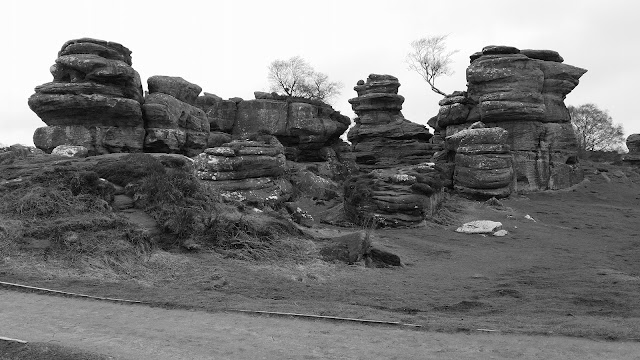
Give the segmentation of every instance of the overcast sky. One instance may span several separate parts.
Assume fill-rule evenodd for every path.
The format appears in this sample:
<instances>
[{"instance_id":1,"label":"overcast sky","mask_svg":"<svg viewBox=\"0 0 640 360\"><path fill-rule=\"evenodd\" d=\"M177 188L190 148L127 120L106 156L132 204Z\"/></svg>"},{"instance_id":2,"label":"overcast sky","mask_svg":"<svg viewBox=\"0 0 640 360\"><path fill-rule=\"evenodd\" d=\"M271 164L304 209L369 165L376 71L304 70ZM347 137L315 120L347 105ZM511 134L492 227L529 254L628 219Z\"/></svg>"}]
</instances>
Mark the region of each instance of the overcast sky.
<instances>
[{"instance_id":1,"label":"overcast sky","mask_svg":"<svg viewBox=\"0 0 640 360\"><path fill-rule=\"evenodd\" d=\"M3 0L0 9L0 31L2 82L2 102L0 108L0 144L21 143L31 145L34 129L46 125L26 106L35 86L53 80L49 70L64 42L71 39L89 37L121 43L132 51L133 66L140 74L146 90L146 79L153 75L180 76L223 98L238 97L253 99L253 91L267 90L267 65L275 59L286 59L298 55L307 60L315 69L344 84L342 95L333 102L334 108L351 117L355 116L347 100L356 96L353 86L371 73L390 74L399 78L401 85L399 93L405 97L403 113L408 120L423 124L437 113L440 96L432 92L418 74L408 71L405 60L411 41L425 36L449 34L448 48L460 51L453 57L455 74L438 80L436 85L446 93L466 89L465 70L469 63L469 55L487 45L509 45L524 49L550 49L558 51L568 64L588 69L566 101L568 105L579 105L590 102L609 112L615 122L623 124L626 135L640 132L640 119L635 108L635 87L640 77L638 37L640 33L640 2L635 0L599 0L476 1L468 0L444 1L409 0L241 1L138 1L132 0L88 1L51 1Z\"/></svg>"}]
</instances>

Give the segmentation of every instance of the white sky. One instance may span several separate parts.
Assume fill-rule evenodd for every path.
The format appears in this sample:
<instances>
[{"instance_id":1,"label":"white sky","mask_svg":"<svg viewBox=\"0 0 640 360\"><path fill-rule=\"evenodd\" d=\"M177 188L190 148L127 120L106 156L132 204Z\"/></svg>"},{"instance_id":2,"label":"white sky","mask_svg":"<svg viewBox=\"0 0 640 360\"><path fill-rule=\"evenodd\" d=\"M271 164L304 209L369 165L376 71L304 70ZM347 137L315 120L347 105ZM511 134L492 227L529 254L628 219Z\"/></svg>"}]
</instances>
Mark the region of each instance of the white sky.
<instances>
[{"instance_id":1,"label":"white sky","mask_svg":"<svg viewBox=\"0 0 640 360\"><path fill-rule=\"evenodd\" d=\"M469 63L468 56L487 45L509 45L522 48L558 50L568 64L588 69L577 88L567 97L566 103L575 106L590 102L609 112L615 122L623 124L626 134L640 133L640 120L635 109L635 86L640 77L638 37L640 33L640 2L635 0L595 0L479 1L466 0L444 1L411 0L239 1L141 1L131 0L89 1L59 0L55 1L3 0L0 4L0 67L3 71L0 113L0 144L20 143L32 145L32 136L35 128L46 125L26 106L35 86L53 80L49 71L63 42L71 39L89 37L121 43L132 51L133 67L140 73L145 89L147 78L153 75L180 76L223 98L240 97L253 100L253 90L267 90L267 66L272 61L298 55L307 60L315 69L344 84L342 95L334 101L334 108L351 117L355 116L347 100L356 96L353 86L371 73L392 74L402 82L398 92L406 98L403 111L406 119L423 124L438 111L440 96L430 91L419 75L406 69L405 57L413 40L430 35L449 34L448 48L459 51L454 58L455 75L437 80L436 86L447 93L466 89L465 70Z\"/></svg>"}]
</instances>

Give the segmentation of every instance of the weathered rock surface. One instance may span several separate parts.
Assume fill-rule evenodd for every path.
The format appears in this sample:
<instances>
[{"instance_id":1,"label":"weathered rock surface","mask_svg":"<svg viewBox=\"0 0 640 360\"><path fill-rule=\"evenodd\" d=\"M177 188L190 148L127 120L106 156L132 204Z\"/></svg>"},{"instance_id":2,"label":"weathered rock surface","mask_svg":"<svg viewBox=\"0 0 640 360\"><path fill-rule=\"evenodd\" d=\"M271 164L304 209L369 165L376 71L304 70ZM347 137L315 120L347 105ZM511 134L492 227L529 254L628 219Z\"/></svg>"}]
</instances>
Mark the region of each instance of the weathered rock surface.
<instances>
[{"instance_id":1,"label":"weathered rock surface","mask_svg":"<svg viewBox=\"0 0 640 360\"><path fill-rule=\"evenodd\" d=\"M551 50L521 50L506 46L488 46L480 53L474 54L467 72L468 88L466 92L455 92L441 101L439 114L432 123L436 131L448 136L467 128L474 122L481 121L488 127L501 127L509 132L503 145L508 145L513 152L518 190L537 190L565 188L581 181L584 175L577 162L577 144L570 122L570 117L564 102L566 95L573 90L586 70L563 63L564 59L556 52ZM444 164L455 159L450 153L438 164L444 169L452 166Z\"/></svg>"},{"instance_id":2,"label":"weathered rock surface","mask_svg":"<svg viewBox=\"0 0 640 360\"><path fill-rule=\"evenodd\" d=\"M145 131L143 127L110 127L94 126L90 127L78 126L49 126L37 128L34 133L33 140L38 148L48 153L58 146L72 144L87 148L89 155L128 152L141 152L145 135Z\"/></svg>"},{"instance_id":3,"label":"weathered rock surface","mask_svg":"<svg viewBox=\"0 0 640 360\"><path fill-rule=\"evenodd\" d=\"M34 142L37 147L50 153L58 145L74 145L86 147L89 155L93 155L121 151L141 151L144 137L138 134L144 132L141 105L143 99L141 82L139 75L131 66L131 51L120 44L96 39L84 38L66 42L61 49L54 65L50 68L54 81L38 86L28 102L30 108L50 127L37 129L34 135ZM123 136L122 140L117 138Z\"/></svg>"},{"instance_id":4,"label":"weathered rock surface","mask_svg":"<svg viewBox=\"0 0 640 360\"><path fill-rule=\"evenodd\" d=\"M155 75L151 77L147 80L149 93L161 93L169 95L182 102L192 105L196 105L196 100L202 89L200 86L189 82L180 77L162 76Z\"/></svg>"},{"instance_id":5,"label":"weathered rock surface","mask_svg":"<svg viewBox=\"0 0 640 360\"><path fill-rule=\"evenodd\" d=\"M427 162L441 146L428 142L432 135L425 126L414 123L405 119L401 113L402 105L404 98L397 94L400 84L394 76L386 75L370 74L366 82L361 80L353 89L358 93L358 97L349 100L353 109L358 116L355 120L356 124L348 133L348 139L352 144L353 155L358 166L362 169L370 169L389 168L397 166Z\"/></svg>"},{"instance_id":6,"label":"weathered rock surface","mask_svg":"<svg viewBox=\"0 0 640 360\"><path fill-rule=\"evenodd\" d=\"M498 127L492 128L472 128L463 130L446 138L447 149L453 152L455 165L453 176L453 187L460 193L467 196L488 198L509 196L515 189L515 174L512 156L508 145L504 145L507 137L507 131Z\"/></svg>"},{"instance_id":7,"label":"weathered rock surface","mask_svg":"<svg viewBox=\"0 0 640 360\"><path fill-rule=\"evenodd\" d=\"M218 96L206 93L196 99L196 105L205 112L210 124L211 131L222 132L230 134L236 139L241 139L254 134L266 134L276 136L285 148L285 154L289 160L300 161L326 161L322 158L327 148L333 148L342 142L339 138L349 126L351 122L349 118L334 110L331 106L319 101L300 98L282 96L274 93L254 92L255 100L245 100L238 98L224 100Z\"/></svg>"},{"instance_id":8,"label":"weathered rock surface","mask_svg":"<svg viewBox=\"0 0 640 360\"><path fill-rule=\"evenodd\" d=\"M640 166L640 134L632 134L627 137L626 141L626 145L629 151L628 153L624 155L622 159L625 163L636 166Z\"/></svg>"},{"instance_id":9,"label":"weathered rock surface","mask_svg":"<svg viewBox=\"0 0 640 360\"><path fill-rule=\"evenodd\" d=\"M255 133L262 133L276 136L286 148L294 148L298 151L287 151L287 154L296 154L291 160L312 160L317 159L318 150L324 147L329 147L334 143L339 141L339 136L350 126L350 119L333 110L330 106L309 102L301 102L302 99L284 100L257 99L237 103L237 115L232 132L235 137L240 137L244 135Z\"/></svg>"},{"instance_id":10,"label":"weathered rock surface","mask_svg":"<svg viewBox=\"0 0 640 360\"><path fill-rule=\"evenodd\" d=\"M194 164L197 176L213 191L220 192L222 196L233 199L261 205L280 203L286 201L290 198L292 189L291 183L282 177L285 170L285 163L284 148L274 136L257 136L254 140L235 140L214 148L209 148L195 157Z\"/></svg>"},{"instance_id":11,"label":"weathered rock surface","mask_svg":"<svg viewBox=\"0 0 640 360\"><path fill-rule=\"evenodd\" d=\"M374 170L366 174L351 177L344 183L344 208L347 218L354 223L361 225L379 225L392 227L417 225L434 214L443 199L443 188L440 173L434 168L425 164L411 166Z\"/></svg>"},{"instance_id":12,"label":"weathered rock surface","mask_svg":"<svg viewBox=\"0 0 640 360\"><path fill-rule=\"evenodd\" d=\"M144 152L182 153L188 156L193 156L202 152L207 146L210 134L210 125L207 117L203 110L180 99L195 103L198 94L202 89L198 86L178 77L158 76L153 76L148 79L150 93L146 96L143 108L146 130Z\"/></svg>"}]
</instances>

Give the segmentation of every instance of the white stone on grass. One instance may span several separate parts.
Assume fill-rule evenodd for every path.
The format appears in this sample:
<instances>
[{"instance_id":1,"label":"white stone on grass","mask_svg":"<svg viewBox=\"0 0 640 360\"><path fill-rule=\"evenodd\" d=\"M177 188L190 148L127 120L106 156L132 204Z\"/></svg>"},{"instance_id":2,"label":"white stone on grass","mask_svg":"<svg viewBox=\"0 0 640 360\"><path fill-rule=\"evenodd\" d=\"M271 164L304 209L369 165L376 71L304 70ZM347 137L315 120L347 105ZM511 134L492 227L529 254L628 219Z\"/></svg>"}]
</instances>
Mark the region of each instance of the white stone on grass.
<instances>
[{"instance_id":1,"label":"white stone on grass","mask_svg":"<svg viewBox=\"0 0 640 360\"><path fill-rule=\"evenodd\" d=\"M456 229L456 232L471 234L491 234L501 229L503 223L493 221L485 220L478 220L470 222L464 224L460 227Z\"/></svg>"},{"instance_id":2,"label":"white stone on grass","mask_svg":"<svg viewBox=\"0 0 640 360\"><path fill-rule=\"evenodd\" d=\"M84 158L88 156L88 149L83 146L63 145L59 145L53 149L51 155L56 155L70 157Z\"/></svg>"}]
</instances>

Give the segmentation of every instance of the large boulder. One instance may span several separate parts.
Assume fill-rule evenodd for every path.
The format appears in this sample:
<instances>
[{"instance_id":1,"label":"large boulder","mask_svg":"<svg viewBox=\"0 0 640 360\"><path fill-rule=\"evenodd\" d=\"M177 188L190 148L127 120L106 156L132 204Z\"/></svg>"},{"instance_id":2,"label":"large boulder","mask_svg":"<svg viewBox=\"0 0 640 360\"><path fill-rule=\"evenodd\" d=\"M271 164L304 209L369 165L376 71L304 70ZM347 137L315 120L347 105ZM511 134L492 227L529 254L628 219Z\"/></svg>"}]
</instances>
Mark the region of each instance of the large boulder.
<instances>
[{"instance_id":1,"label":"large boulder","mask_svg":"<svg viewBox=\"0 0 640 360\"><path fill-rule=\"evenodd\" d=\"M378 225L392 227L417 225L435 214L444 197L442 182L439 172L432 166L425 164L411 166L373 170L368 173L354 176L348 179L344 185L344 206L345 214L349 220L359 225L370 226Z\"/></svg>"},{"instance_id":2,"label":"large boulder","mask_svg":"<svg viewBox=\"0 0 640 360\"><path fill-rule=\"evenodd\" d=\"M161 93L169 95L182 102L192 105L196 105L196 100L202 89L200 86L189 82L180 77L162 76L155 75L151 77L147 80L149 93Z\"/></svg>"},{"instance_id":3,"label":"large boulder","mask_svg":"<svg viewBox=\"0 0 640 360\"><path fill-rule=\"evenodd\" d=\"M34 135L34 145L49 153L58 145L84 146L90 155L124 151L141 151L144 137L139 136L144 126L141 107L143 100L142 88L139 75L131 66L131 51L120 44L96 39L83 38L67 41L62 47L54 64L50 69L54 81L35 87L35 93L28 99L28 105L49 127L37 129ZM118 139L119 135L125 138Z\"/></svg>"},{"instance_id":4,"label":"large boulder","mask_svg":"<svg viewBox=\"0 0 640 360\"><path fill-rule=\"evenodd\" d=\"M355 120L356 124L348 133L348 139L352 144L352 148L355 161L360 168L365 170L384 168L390 168L402 165L417 164L429 161L432 155L442 147L428 141L433 136L424 125L417 124L405 119L401 112L404 97L397 94L400 84L395 76L387 75L370 74L366 82L360 80L353 89L358 93L358 97L348 100L358 116Z\"/></svg>"},{"instance_id":5,"label":"large boulder","mask_svg":"<svg viewBox=\"0 0 640 360\"><path fill-rule=\"evenodd\" d=\"M195 103L198 94L202 89L198 86L178 77L158 76L153 76L148 79L150 92L146 97L143 107L146 131L144 146L145 152L156 152L179 153L191 156L201 153L207 147L210 134L210 124L205 112L200 108L189 103Z\"/></svg>"}]
</instances>

